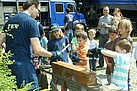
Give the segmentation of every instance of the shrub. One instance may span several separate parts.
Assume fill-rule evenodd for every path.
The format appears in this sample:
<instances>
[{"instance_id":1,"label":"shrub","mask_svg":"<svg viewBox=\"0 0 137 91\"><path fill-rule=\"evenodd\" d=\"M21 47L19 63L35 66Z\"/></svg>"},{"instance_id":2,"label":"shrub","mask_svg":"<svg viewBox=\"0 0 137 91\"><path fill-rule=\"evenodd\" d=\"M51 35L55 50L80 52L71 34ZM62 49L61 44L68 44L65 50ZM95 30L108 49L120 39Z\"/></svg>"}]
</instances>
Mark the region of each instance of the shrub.
<instances>
[{"instance_id":1,"label":"shrub","mask_svg":"<svg viewBox=\"0 0 137 91\"><path fill-rule=\"evenodd\" d=\"M11 65L14 61L9 60L9 56L10 57L13 55L9 52L4 54L1 53L0 58L0 91L28 91L28 89L30 89L32 83L28 83L25 87L21 88L22 89L17 88L16 81L16 77L11 74L11 71L8 67L8 65Z\"/></svg>"}]
</instances>

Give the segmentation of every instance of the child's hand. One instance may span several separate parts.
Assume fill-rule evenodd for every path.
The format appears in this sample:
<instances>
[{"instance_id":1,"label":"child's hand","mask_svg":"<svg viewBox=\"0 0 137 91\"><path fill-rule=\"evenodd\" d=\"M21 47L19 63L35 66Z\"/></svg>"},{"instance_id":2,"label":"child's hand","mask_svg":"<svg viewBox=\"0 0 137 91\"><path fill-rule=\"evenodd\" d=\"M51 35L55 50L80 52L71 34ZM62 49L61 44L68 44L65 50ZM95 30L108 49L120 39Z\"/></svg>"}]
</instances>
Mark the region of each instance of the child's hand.
<instances>
[{"instance_id":1,"label":"child's hand","mask_svg":"<svg viewBox=\"0 0 137 91\"><path fill-rule=\"evenodd\" d=\"M40 67L39 63L38 65L36 65L35 69L39 69Z\"/></svg>"}]
</instances>

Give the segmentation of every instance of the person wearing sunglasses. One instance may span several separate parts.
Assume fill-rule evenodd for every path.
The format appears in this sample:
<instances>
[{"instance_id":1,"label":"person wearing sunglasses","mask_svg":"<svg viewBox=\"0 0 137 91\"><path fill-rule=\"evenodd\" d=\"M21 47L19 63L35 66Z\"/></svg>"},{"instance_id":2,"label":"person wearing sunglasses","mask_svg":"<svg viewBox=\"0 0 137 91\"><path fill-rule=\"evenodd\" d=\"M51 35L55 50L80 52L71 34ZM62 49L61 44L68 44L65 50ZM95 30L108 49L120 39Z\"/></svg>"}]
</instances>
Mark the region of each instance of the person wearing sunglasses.
<instances>
[{"instance_id":1,"label":"person wearing sunglasses","mask_svg":"<svg viewBox=\"0 0 137 91\"><path fill-rule=\"evenodd\" d=\"M62 58L62 54L61 50L54 51L50 52L45 50L40 44L39 38L40 36L38 25L36 20L35 19L39 14L39 4L40 6L39 0L28 0L24 3L23 8L24 11L14 16L7 21L3 29L3 34L0 35L3 36L0 42L1 45L4 42L6 42L6 47L5 51L6 53L10 51L13 55L13 56L8 59L13 60L14 60L14 63L11 65L9 65L10 70L11 68L12 75L16 76L18 89L19 88L24 86L28 83L33 82L29 91L34 91L35 88L35 91L39 91L39 87L35 69L33 64L32 61L31 56L32 52L40 56L46 57L57 58ZM9 36L10 35L12 36Z\"/></svg>"}]
</instances>

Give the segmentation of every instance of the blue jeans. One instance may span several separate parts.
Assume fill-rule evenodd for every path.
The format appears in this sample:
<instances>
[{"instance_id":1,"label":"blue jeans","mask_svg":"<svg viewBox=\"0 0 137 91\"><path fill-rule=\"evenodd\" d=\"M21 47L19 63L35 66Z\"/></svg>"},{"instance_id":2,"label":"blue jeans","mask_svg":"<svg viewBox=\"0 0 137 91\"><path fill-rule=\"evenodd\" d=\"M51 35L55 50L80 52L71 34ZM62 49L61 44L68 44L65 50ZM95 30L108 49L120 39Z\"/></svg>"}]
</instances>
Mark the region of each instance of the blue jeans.
<instances>
[{"instance_id":1,"label":"blue jeans","mask_svg":"<svg viewBox=\"0 0 137 91\"><path fill-rule=\"evenodd\" d=\"M91 70L96 71L96 59L89 59L90 69Z\"/></svg>"},{"instance_id":2,"label":"blue jeans","mask_svg":"<svg viewBox=\"0 0 137 91\"><path fill-rule=\"evenodd\" d=\"M18 88L23 87L28 83L33 82L32 86L31 84L31 89L28 91L33 91L35 89L39 89L38 79L37 78L36 71L32 63L31 62L21 61L16 61L11 65L8 67L11 69L12 73L12 75L16 76L17 82L17 84ZM34 91L38 91L40 90L36 90Z\"/></svg>"},{"instance_id":3,"label":"blue jeans","mask_svg":"<svg viewBox=\"0 0 137 91\"><path fill-rule=\"evenodd\" d=\"M65 34L69 40L70 43L73 37L73 30L71 29L67 29L69 30L65 30Z\"/></svg>"}]
</instances>

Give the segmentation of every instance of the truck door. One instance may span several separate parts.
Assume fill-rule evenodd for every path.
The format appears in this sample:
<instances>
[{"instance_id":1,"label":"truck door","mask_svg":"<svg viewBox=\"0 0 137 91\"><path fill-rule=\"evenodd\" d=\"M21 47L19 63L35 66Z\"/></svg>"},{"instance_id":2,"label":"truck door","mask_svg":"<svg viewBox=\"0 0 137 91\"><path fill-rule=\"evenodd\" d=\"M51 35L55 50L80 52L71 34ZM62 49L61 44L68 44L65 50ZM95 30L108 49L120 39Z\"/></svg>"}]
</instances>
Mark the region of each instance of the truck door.
<instances>
[{"instance_id":1,"label":"truck door","mask_svg":"<svg viewBox=\"0 0 137 91\"><path fill-rule=\"evenodd\" d=\"M65 17L64 4L66 3L62 2L58 2L60 3L51 3L51 24L56 23L60 25L60 26L64 26L64 15Z\"/></svg>"},{"instance_id":2,"label":"truck door","mask_svg":"<svg viewBox=\"0 0 137 91\"><path fill-rule=\"evenodd\" d=\"M39 18L41 19L39 19L43 25L44 27L49 28L46 26L49 26L50 21L50 17L49 6L49 2L42 2L41 5L41 11L40 9L41 13L40 11L40 17Z\"/></svg>"}]
</instances>

